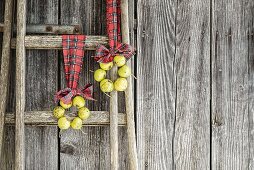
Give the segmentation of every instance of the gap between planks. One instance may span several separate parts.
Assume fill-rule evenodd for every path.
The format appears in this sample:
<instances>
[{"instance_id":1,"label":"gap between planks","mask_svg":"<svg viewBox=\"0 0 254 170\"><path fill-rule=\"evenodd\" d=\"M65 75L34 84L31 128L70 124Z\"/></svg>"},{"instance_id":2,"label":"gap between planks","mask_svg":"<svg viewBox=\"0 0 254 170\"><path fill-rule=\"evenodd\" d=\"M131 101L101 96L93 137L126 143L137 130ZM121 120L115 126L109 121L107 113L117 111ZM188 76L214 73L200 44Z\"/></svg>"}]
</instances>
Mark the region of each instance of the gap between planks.
<instances>
[{"instance_id":1,"label":"gap between planks","mask_svg":"<svg viewBox=\"0 0 254 170\"><path fill-rule=\"evenodd\" d=\"M4 24L2 23L0 23L0 32L3 32L4 30Z\"/></svg>"},{"instance_id":2,"label":"gap between planks","mask_svg":"<svg viewBox=\"0 0 254 170\"><path fill-rule=\"evenodd\" d=\"M53 117L53 115L52 111L29 111L24 113L24 120L26 125L43 126L48 126L57 125L57 119ZM108 111L91 111L91 115L90 116L87 120L83 121L83 125L86 126L100 126L109 125L110 123L110 116ZM6 125L13 125L15 122L15 115L12 113L6 113L5 117L5 121ZM118 126L125 126L126 124L126 114L122 113L118 113ZM67 116L69 116L73 119L76 115L76 113L72 112L67 112Z\"/></svg>"}]
</instances>

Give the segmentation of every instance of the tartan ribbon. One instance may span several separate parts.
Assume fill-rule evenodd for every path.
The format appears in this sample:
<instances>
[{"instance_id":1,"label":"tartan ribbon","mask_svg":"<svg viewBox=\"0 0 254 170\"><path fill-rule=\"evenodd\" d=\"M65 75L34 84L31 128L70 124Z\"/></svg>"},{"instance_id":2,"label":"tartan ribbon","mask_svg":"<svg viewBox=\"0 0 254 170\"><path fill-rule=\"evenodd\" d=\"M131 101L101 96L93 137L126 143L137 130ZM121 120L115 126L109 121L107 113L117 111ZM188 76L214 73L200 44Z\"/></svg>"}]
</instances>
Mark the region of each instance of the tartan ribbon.
<instances>
[{"instance_id":1,"label":"tartan ribbon","mask_svg":"<svg viewBox=\"0 0 254 170\"><path fill-rule=\"evenodd\" d=\"M83 63L84 51L85 42L86 36L84 35L62 35L62 44L63 48L64 64L65 78L66 80L67 88L63 89L59 91L55 94L55 102L57 102L61 100L66 104L70 103L73 97L77 95L80 95L89 100L94 100L92 97L92 85L88 84L82 89L77 88L78 86L79 78Z\"/></svg>"},{"instance_id":2,"label":"tartan ribbon","mask_svg":"<svg viewBox=\"0 0 254 170\"><path fill-rule=\"evenodd\" d=\"M97 62L104 62L104 63L113 61L115 55L122 55L127 59L131 58L135 53L133 52L135 51L133 47L132 47L128 44L122 44L121 41L121 10L120 6L121 0L107 0L106 19L107 17L107 33L109 40L109 49L102 45L99 45L96 50L96 53L94 57Z\"/></svg>"},{"instance_id":3,"label":"tartan ribbon","mask_svg":"<svg viewBox=\"0 0 254 170\"><path fill-rule=\"evenodd\" d=\"M68 102L69 104L72 98L73 97L77 95L79 95L83 97L88 100L96 100L92 98L93 88L92 89L92 84L88 84L86 85L81 89L77 88L77 89L68 88L68 87L61 90L56 93L55 98L55 102L58 102L60 100L67 104Z\"/></svg>"},{"instance_id":4,"label":"tartan ribbon","mask_svg":"<svg viewBox=\"0 0 254 170\"><path fill-rule=\"evenodd\" d=\"M135 53L135 51L133 47L128 44L118 44L115 50L109 49L102 45L97 46L96 53L95 57L94 57L97 62L101 62L105 63L113 61L114 56L120 55L124 56L127 60L131 58Z\"/></svg>"}]
</instances>

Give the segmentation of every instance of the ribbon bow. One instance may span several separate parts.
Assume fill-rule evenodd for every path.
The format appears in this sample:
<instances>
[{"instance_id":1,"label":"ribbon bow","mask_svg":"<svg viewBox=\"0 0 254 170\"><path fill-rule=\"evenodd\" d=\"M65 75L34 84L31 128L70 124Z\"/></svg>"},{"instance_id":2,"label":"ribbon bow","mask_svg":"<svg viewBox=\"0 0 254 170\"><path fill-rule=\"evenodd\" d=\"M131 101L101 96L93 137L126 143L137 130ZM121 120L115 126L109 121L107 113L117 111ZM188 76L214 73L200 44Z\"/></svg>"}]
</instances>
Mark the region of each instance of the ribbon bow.
<instances>
[{"instance_id":1,"label":"ribbon bow","mask_svg":"<svg viewBox=\"0 0 254 170\"><path fill-rule=\"evenodd\" d=\"M54 98L55 98L55 102L58 102L60 99L63 103L68 104L71 102L72 98L78 95L82 96L83 97L87 100L94 100L96 99L92 98L93 89L92 88L92 84L88 84L84 86L83 89L78 89L80 88L75 89L67 88L61 90L57 92Z\"/></svg>"},{"instance_id":2,"label":"ribbon bow","mask_svg":"<svg viewBox=\"0 0 254 170\"><path fill-rule=\"evenodd\" d=\"M124 56L127 60L131 58L135 53L135 50L131 45L127 44L120 43L115 49L116 50L106 48L104 45L98 45L96 50L96 54L95 57L94 57L97 62L100 62L105 63L113 61L114 57L115 56L120 55Z\"/></svg>"}]
</instances>

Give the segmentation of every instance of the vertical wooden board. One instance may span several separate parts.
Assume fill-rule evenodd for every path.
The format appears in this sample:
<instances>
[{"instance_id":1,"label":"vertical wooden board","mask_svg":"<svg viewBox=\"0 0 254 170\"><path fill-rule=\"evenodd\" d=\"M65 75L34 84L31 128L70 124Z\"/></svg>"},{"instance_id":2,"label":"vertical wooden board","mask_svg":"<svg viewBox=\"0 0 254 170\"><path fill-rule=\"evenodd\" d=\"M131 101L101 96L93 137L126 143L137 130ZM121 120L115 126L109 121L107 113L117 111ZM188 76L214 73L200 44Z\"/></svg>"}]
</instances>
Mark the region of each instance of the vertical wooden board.
<instances>
[{"instance_id":1,"label":"vertical wooden board","mask_svg":"<svg viewBox=\"0 0 254 170\"><path fill-rule=\"evenodd\" d=\"M81 129L88 135L81 134L81 131L70 130L63 133L60 142L60 169L70 169L74 168L79 169L99 169L99 155L100 135L101 127L86 127ZM101 17L100 17L102 5L102 1L92 1L94 0L84 1L80 0L71 2L67 0L61 0L61 24L81 24L83 29L83 34L89 35L93 34L96 35L101 33L101 26L100 21ZM81 87L90 82L94 84L96 89L96 84L98 83L93 83L93 74L88 70L94 70L95 68L94 61L90 58L95 53L90 51L85 51L84 62L81 75L80 76L79 86ZM95 110L104 109L108 107L108 99L102 108L97 108L102 106L95 105L89 101L87 107L91 110ZM61 53L61 88L66 88L66 83L64 77L63 62L63 58ZM71 142L71 146L74 153L78 152L81 154L76 154L66 153L65 149ZM96 99L98 95L101 96L100 93L96 91L95 97ZM102 96L103 100L106 100L105 96Z\"/></svg>"},{"instance_id":2,"label":"vertical wooden board","mask_svg":"<svg viewBox=\"0 0 254 170\"><path fill-rule=\"evenodd\" d=\"M75 167L79 169L110 169L110 163L109 132L109 127L86 127L81 129L88 135L84 135L80 132L70 131L64 132L61 141L61 148L60 150L70 143L76 140L72 146L74 151L79 150L79 154L74 155L62 152L60 154L60 167L64 169L69 169ZM90 35L106 35L106 15L105 11L106 9L104 0L99 1L93 0L84 1L80 0L71 2L66 0L61 0L61 24L81 24L83 28L83 34ZM95 54L94 51L86 51L83 68L80 78L80 87L88 83L93 83L95 92L94 97L99 101L95 102L88 102L88 108L91 110L109 110L109 98L102 93L99 88L99 83L94 81L93 77L93 73L88 70L97 70L100 66L90 57ZM129 162L126 162L127 156L127 150L126 131L122 127L119 131L119 139L123 146L119 152L119 159L120 167L127 167ZM62 55L61 57L61 88L65 87L64 73L63 68ZM119 111L124 111L124 105L122 105ZM124 103L123 98L120 98L121 104ZM77 160L83 161L81 163L77 161ZM72 162L75 165L71 165Z\"/></svg>"},{"instance_id":3,"label":"vertical wooden board","mask_svg":"<svg viewBox=\"0 0 254 170\"><path fill-rule=\"evenodd\" d=\"M253 66L254 60L254 10L253 12L254 6L254 1L248 1L248 7L245 11L247 12L248 20L248 74L249 78L248 85L249 88L248 93L248 112L249 128L248 126L249 132L249 161L249 169L254 169L254 132L253 134L254 126L254 121L253 117L254 109L254 64Z\"/></svg>"},{"instance_id":4,"label":"vertical wooden board","mask_svg":"<svg viewBox=\"0 0 254 170\"><path fill-rule=\"evenodd\" d=\"M15 163L14 157L15 159L15 147L14 143L15 133L15 127L8 126L4 128L5 132L4 137L3 151L3 155L1 160L0 161L0 169L3 170L14 170Z\"/></svg>"},{"instance_id":5,"label":"vertical wooden board","mask_svg":"<svg viewBox=\"0 0 254 170\"><path fill-rule=\"evenodd\" d=\"M137 7L138 22L137 37L137 74L138 78L137 83L136 105L137 121L137 144L139 169L172 169L173 165L173 156L172 151L173 145L175 110L175 75L174 71L175 63L175 21L176 1L168 0L163 0L159 1L153 0L139 0Z\"/></svg>"},{"instance_id":6,"label":"vertical wooden board","mask_svg":"<svg viewBox=\"0 0 254 170\"><path fill-rule=\"evenodd\" d=\"M174 156L174 168L179 169L210 169L210 0L197 0L195 1L185 0L183 1L178 1L176 19L177 26L176 27L176 34L177 38L175 71L176 75L176 112L174 136L174 146L173 150Z\"/></svg>"},{"instance_id":7,"label":"vertical wooden board","mask_svg":"<svg viewBox=\"0 0 254 170\"><path fill-rule=\"evenodd\" d=\"M253 169L254 164L253 157L253 79L253 47L249 46L249 52L248 49L248 44L253 46L253 35L249 35L247 34L253 32L253 10L254 6L252 0L236 1L238 0L224 1L213 0L212 13L213 14L212 33L212 97L212 169Z\"/></svg>"},{"instance_id":8,"label":"vertical wooden board","mask_svg":"<svg viewBox=\"0 0 254 170\"><path fill-rule=\"evenodd\" d=\"M75 138L83 138L77 143L75 143L75 146L83 146L80 149L83 154L72 156L68 154L61 153L60 156L61 168L66 169L71 168L70 162L76 162L75 164L77 168L84 169L90 168L95 169L110 169L110 161L109 132L109 127L86 127L81 130L90 135L85 136L81 133L75 132ZM79 1L72 2L65 0L61 0L61 24L81 24L83 28L83 34L90 35L106 35L106 8L106 4L104 0L98 1L94 0L84 1L79 0ZM99 68L99 65L90 57L95 54L94 51L86 51L83 68L80 79L80 87L85 84L90 82L94 84L94 97L99 101L95 102L88 102L89 109L94 110L108 110L109 104L109 98L102 93L99 88L99 83L94 81L93 77L93 73L88 70L95 70ZM119 130L119 140L122 146L119 151L119 160L120 166L124 169L128 168L127 155L127 146L126 133L125 129L121 128ZM72 130L64 133L61 140L61 148L66 145L73 140L74 137L71 137ZM120 98L121 109L120 107L119 111L125 112L123 93ZM61 81L62 79L61 88L65 87L64 76L62 66L61 67ZM76 160L82 160L85 162L78 164ZM93 155L85 154L87 153L93 153ZM89 159L89 162L84 161Z\"/></svg>"},{"instance_id":9,"label":"vertical wooden board","mask_svg":"<svg viewBox=\"0 0 254 170\"><path fill-rule=\"evenodd\" d=\"M26 111L35 110L49 110L53 104L53 94L57 91L58 81L58 51L52 50L45 51L31 50L27 50L26 61ZM58 131L57 127L32 127L28 126L25 128L26 138L26 169L50 169L54 170L58 168ZM29 0L27 3L27 23L50 24L58 24L58 0L32 0L34 1Z\"/></svg>"},{"instance_id":10,"label":"vertical wooden board","mask_svg":"<svg viewBox=\"0 0 254 170\"><path fill-rule=\"evenodd\" d=\"M0 162L0 169L5 170L9 170L14 169L14 157L15 149L14 145L15 133L15 128L13 127L5 127L3 146L3 151L2 156ZM16 62L15 58L13 59L12 59L10 64L10 68L12 68L10 72L10 82L8 90L7 101L7 106L6 111L10 112L11 110L13 113L15 105L14 107L15 101L12 99L15 99L15 94L14 90L15 86L14 87L15 81L15 60ZM4 23L4 0L0 0L0 22ZM0 46L2 43L2 33L0 33ZM1 63L2 46L0 48L0 61Z\"/></svg>"}]
</instances>

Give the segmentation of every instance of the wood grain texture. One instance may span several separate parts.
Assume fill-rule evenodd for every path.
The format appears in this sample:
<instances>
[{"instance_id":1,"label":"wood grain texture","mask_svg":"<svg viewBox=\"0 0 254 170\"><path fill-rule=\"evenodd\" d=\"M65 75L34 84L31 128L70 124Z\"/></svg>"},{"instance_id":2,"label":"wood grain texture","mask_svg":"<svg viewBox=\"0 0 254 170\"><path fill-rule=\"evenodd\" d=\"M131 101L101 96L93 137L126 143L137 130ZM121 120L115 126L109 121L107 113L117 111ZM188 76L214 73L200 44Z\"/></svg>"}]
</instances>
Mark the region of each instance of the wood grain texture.
<instances>
[{"instance_id":1,"label":"wood grain texture","mask_svg":"<svg viewBox=\"0 0 254 170\"><path fill-rule=\"evenodd\" d=\"M212 169L254 169L253 148L253 93L254 95L253 86L254 81L253 76L254 71L253 64L253 17L254 2L250 0L241 1L233 0L229 3L228 1L220 1L214 0L212 8L213 15L212 44L212 67L213 71L212 82L212 157Z\"/></svg>"},{"instance_id":2,"label":"wood grain texture","mask_svg":"<svg viewBox=\"0 0 254 170\"><path fill-rule=\"evenodd\" d=\"M109 127L85 127L81 130L90 135L83 135L78 131L74 136L77 141L74 146L85 146L83 147L74 147L79 149L79 152L86 153L93 153L91 154L80 154L73 156L69 154L60 153L60 169L70 169L74 166L71 165L72 161L77 169L110 169L110 150ZM83 34L90 35L106 35L106 5L106 1L90 0L87 1L79 0L71 2L67 0L61 0L61 24L68 25L77 24L82 26L83 30ZM109 102L110 98L103 94L100 90L98 82L94 81L93 73L88 70L95 70L99 68L99 64L90 57L94 55L94 51L86 51L84 62L80 78L80 87L90 82L94 84L94 98L98 100L97 102L88 102L87 107L91 110L109 110ZM119 148L119 168L124 169L128 169L127 150L126 129L119 127L119 133L118 138L121 148ZM73 141L71 131L62 134L61 142L61 146L68 145L68 141ZM118 111L125 114L123 93L118 97L119 106L120 106ZM65 82L63 72L61 69L61 88L65 87ZM83 162L78 164L77 160L82 160ZM79 140L79 135L84 141ZM94 153L95 148L99 151Z\"/></svg>"},{"instance_id":3,"label":"wood grain texture","mask_svg":"<svg viewBox=\"0 0 254 170\"><path fill-rule=\"evenodd\" d=\"M16 54L16 80L15 78L16 84L15 92L16 94L16 101L15 128L15 170L24 170L25 168L25 141L24 120L25 102L26 98L25 91L25 63L25 54L26 56L24 42L25 42L26 26L26 0L17 0L17 43Z\"/></svg>"},{"instance_id":4,"label":"wood grain texture","mask_svg":"<svg viewBox=\"0 0 254 170\"><path fill-rule=\"evenodd\" d=\"M24 116L25 123L26 125L41 126L46 126L57 125L57 120L58 119L54 118L52 111L27 111L29 112L25 112L25 118ZM110 117L109 112L105 111L92 111L89 113L91 113L90 117L84 121L83 120L83 125L86 126L98 126L109 125L110 121ZM10 113L6 113L5 120L5 121L7 125L11 125L14 124L15 120L14 114ZM122 113L118 113L118 126L122 126L126 125L126 114ZM67 112L66 114L70 119L71 120L78 115L74 112Z\"/></svg>"},{"instance_id":5,"label":"wood grain texture","mask_svg":"<svg viewBox=\"0 0 254 170\"><path fill-rule=\"evenodd\" d=\"M4 131L5 115L7 103L6 101L9 82L10 64L10 54L11 56L10 49L11 34L12 26L11 28L12 22L13 4L13 0L12 0L5 2L5 11L4 16L5 31L3 35L1 59L0 79L0 161L2 157L3 140L4 136Z\"/></svg>"},{"instance_id":6,"label":"wood grain texture","mask_svg":"<svg viewBox=\"0 0 254 170\"><path fill-rule=\"evenodd\" d=\"M58 84L58 51L54 50L45 50L41 51L37 50L27 50L26 61L26 113L32 113L28 111L48 110L54 105L53 96L57 90ZM59 157L58 146L58 127L34 127L28 126L25 128L26 132L26 169L42 169L53 170L58 169L58 161ZM58 7L59 3L58 0L35 0L27 2L27 24L58 24ZM44 5L37 5L42 4Z\"/></svg>"},{"instance_id":7,"label":"wood grain texture","mask_svg":"<svg viewBox=\"0 0 254 170\"><path fill-rule=\"evenodd\" d=\"M79 34L81 33L81 29L79 25L64 25L46 24L29 24L28 26L27 24L26 31L28 33L45 34ZM15 32L15 28L14 26L14 30Z\"/></svg>"},{"instance_id":8,"label":"wood grain texture","mask_svg":"<svg viewBox=\"0 0 254 170\"><path fill-rule=\"evenodd\" d=\"M169 169L173 169L173 157L172 153L175 112L175 75L174 71L175 49L175 21L176 1L166 0L161 1L151 0L139 0L137 7L138 22L137 37L137 76L136 105L137 121L136 125L137 131L138 167L139 170L148 169L154 170Z\"/></svg>"},{"instance_id":9,"label":"wood grain texture","mask_svg":"<svg viewBox=\"0 0 254 170\"><path fill-rule=\"evenodd\" d=\"M62 36L26 36L25 39L25 45L26 49L62 49ZM95 50L97 44L107 44L107 37L103 36L87 36L85 42L86 44L84 48L87 50ZM16 45L16 39L12 39L11 45L14 49Z\"/></svg>"},{"instance_id":10,"label":"wood grain texture","mask_svg":"<svg viewBox=\"0 0 254 170\"><path fill-rule=\"evenodd\" d=\"M117 170L119 167L118 148L118 109L118 92L114 90L110 94L110 110L109 108L110 116L110 142L111 160L111 165L110 169L113 170ZM117 70L118 70L117 66L113 66L113 67L110 71L110 80L112 80L114 82L117 78Z\"/></svg>"},{"instance_id":11,"label":"wood grain texture","mask_svg":"<svg viewBox=\"0 0 254 170\"><path fill-rule=\"evenodd\" d=\"M80 34L81 30L81 27L78 25L69 26L67 25L63 25L45 24L28 24L30 25L26 25L26 33L47 34ZM2 23L0 23L0 32L3 32L4 30L4 24ZM16 26L14 25L13 31L16 32Z\"/></svg>"},{"instance_id":12,"label":"wood grain texture","mask_svg":"<svg viewBox=\"0 0 254 170\"><path fill-rule=\"evenodd\" d=\"M174 146L173 150L174 154L174 167L177 169L210 169L210 0L201 0L191 1L187 0L185 1L178 1L176 19L176 34L177 40L175 64L176 84L176 112L174 136Z\"/></svg>"},{"instance_id":13,"label":"wood grain texture","mask_svg":"<svg viewBox=\"0 0 254 170\"><path fill-rule=\"evenodd\" d=\"M125 92L126 110L127 120L127 124L128 144L128 156L131 170L135 170L138 168L137 155L135 127L134 112L134 103L133 88L132 81L133 77L131 76L127 78L128 84L128 86ZM129 27L129 21L128 0L122 0L121 3L121 27L125 29L122 29L122 43L130 44ZM127 66L131 67L131 61L126 62Z\"/></svg>"}]
</instances>

